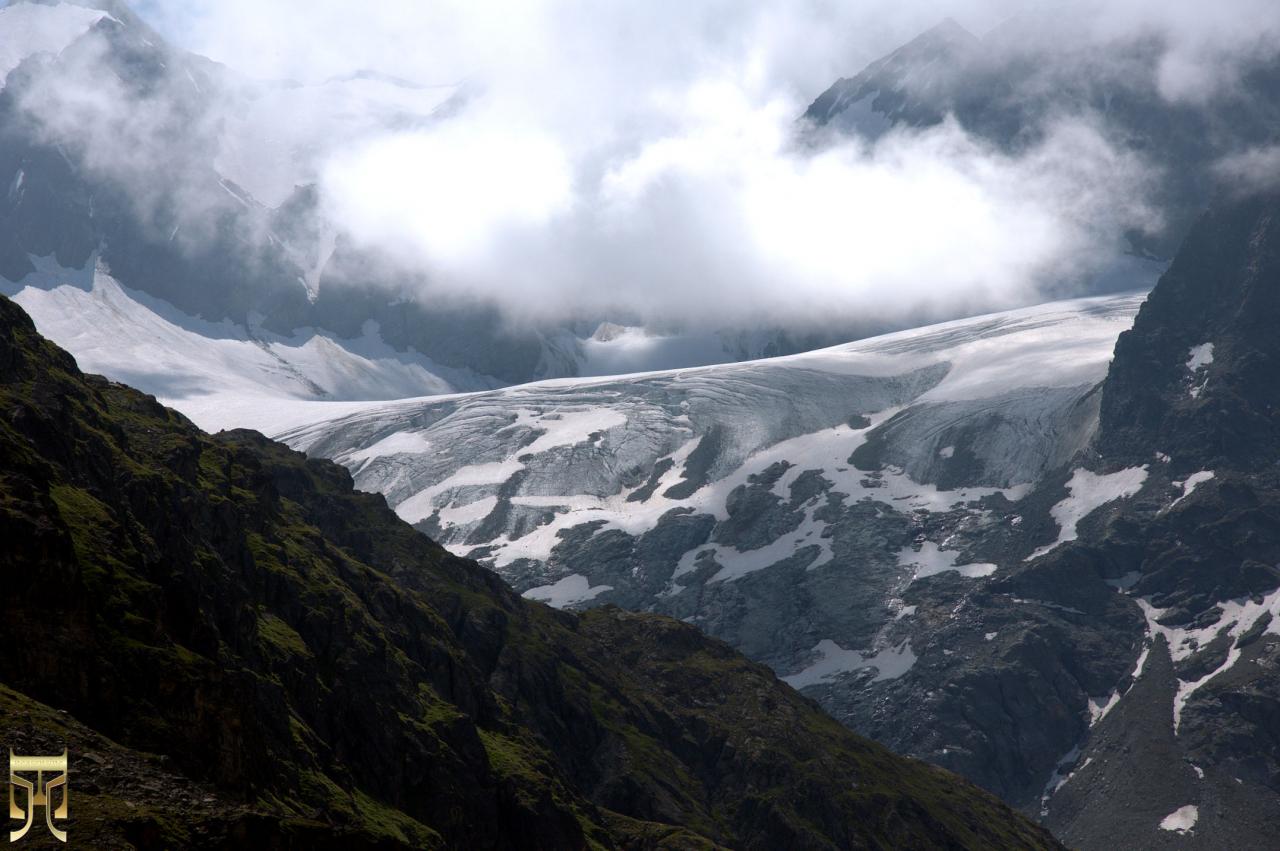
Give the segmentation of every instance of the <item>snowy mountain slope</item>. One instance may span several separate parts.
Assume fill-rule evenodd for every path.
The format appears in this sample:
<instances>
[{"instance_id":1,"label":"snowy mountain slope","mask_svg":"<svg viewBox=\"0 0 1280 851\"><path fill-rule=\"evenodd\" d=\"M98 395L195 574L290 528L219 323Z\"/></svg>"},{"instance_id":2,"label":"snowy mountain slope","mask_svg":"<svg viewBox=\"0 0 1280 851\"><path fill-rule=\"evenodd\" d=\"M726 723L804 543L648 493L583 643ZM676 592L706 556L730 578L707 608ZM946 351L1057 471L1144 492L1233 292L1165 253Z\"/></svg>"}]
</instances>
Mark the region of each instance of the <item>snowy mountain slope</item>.
<instances>
[{"instance_id":1,"label":"snowy mountain slope","mask_svg":"<svg viewBox=\"0 0 1280 851\"><path fill-rule=\"evenodd\" d=\"M855 77L840 80L821 95L808 109L805 117L815 125L875 140L899 123L914 126L931 125L942 121L964 83L964 75L979 58L982 41L952 20L948 19L890 54L872 63Z\"/></svg>"},{"instance_id":2,"label":"snowy mountain slope","mask_svg":"<svg viewBox=\"0 0 1280 851\"><path fill-rule=\"evenodd\" d=\"M544 551L530 539L554 541L556 531L605 517L640 529L639 511L653 512L649 525L668 510L712 506L720 514L728 491L794 452L831 456L822 471L861 493L860 473L845 461L875 430L878 445L909 450L915 480L927 488L941 477L987 488L1008 488L1033 481L1040 471L1074 452L1088 432L1088 417L1082 419L1075 442L1064 447L1059 432L1071 422L1071 411L1105 372L1114 340L1136 311L1140 295L1061 303L933 326L812 353L752 363L593 380L558 380L459 398L413 400L370 406L358 413L283 435L295 446L354 464L360 484L382 491L408 521L422 522L441 512L439 533L448 543L476 542L479 506L501 494L517 508L567 509L531 535L486 539L482 544L501 565ZM425 445L447 447L447 452L404 453L404 433L419 435ZM967 430L974 421L992 422L1005 419L977 435ZM475 520L454 525L446 518L465 515Z\"/></svg>"},{"instance_id":3,"label":"snowy mountain slope","mask_svg":"<svg viewBox=\"0 0 1280 851\"><path fill-rule=\"evenodd\" d=\"M95 262L82 269L63 269L54 258L32 258L36 271L17 282L0 281L0 291L16 300L34 318L42 332L74 353L82 368L135 386L185 410L196 422L212 430L242 424L238 411L259 409L290 400L371 400L498 387L498 380L441 366L414 352L396 352L383 341L374 322L367 324L361 337L345 340L333 334L304 329L289 336L226 321L215 323L189 317L162 301L125 288Z\"/></svg>"},{"instance_id":4,"label":"snowy mountain slope","mask_svg":"<svg viewBox=\"0 0 1280 851\"><path fill-rule=\"evenodd\" d=\"M1221 201L1198 224L1118 346L1103 392L1094 470L1144 467L1149 472L1124 512L1043 560L1039 570L1100 576L1124 597L1134 622L1125 631L1138 637L1127 675L1096 699L1089 726L1064 762L1062 783L1046 803L1047 821L1068 844L1084 848L1114 847L1267 848L1275 846L1274 826L1280 821L1280 539L1280 479L1277 475L1280 344L1273 332L1280 310L1280 195L1262 192ZM1143 835L1157 824L1158 841Z\"/></svg>"}]
</instances>

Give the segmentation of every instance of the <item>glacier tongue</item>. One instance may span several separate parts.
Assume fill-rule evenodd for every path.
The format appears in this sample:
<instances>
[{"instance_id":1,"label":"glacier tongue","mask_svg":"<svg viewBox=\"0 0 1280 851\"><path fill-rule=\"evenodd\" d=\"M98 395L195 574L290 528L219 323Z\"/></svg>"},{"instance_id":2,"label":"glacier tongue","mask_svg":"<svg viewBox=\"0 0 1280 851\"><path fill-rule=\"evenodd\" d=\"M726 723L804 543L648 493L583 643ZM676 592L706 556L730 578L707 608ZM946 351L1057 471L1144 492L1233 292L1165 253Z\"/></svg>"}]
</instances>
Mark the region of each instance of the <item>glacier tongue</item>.
<instances>
[{"instance_id":1,"label":"glacier tongue","mask_svg":"<svg viewBox=\"0 0 1280 851\"><path fill-rule=\"evenodd\" d=\"M291 445L349 464L361 487L383 492L402 515L452 546L470 550L500 568L528 560L546 563L566 531L591 524L595 533L613 528L634 536L652 530L670 511L709 515L722 524L730 520L731 495L778 465L786 465L770 492L780 502L802 478L822 486L796 507L787 531L741 547L721 540L678 553L676 577L691 570L698 557L719 562L715 582L764 569L800 547L815 546L812 568L831 560L818 493L840 493L851 502L865 499L913 509L939 511L1027 484L1082 446L1092 424L1079 402L1104 373L1115 338L1137 309L1137 296L1069 302L939 325L802 355L759 362L589 380L558 380L476 395L377 404L281 434ZM418 432L434 451L406 452L387 438L404 431ZM861 450L883 462L870 476L849 459ZM484 516L467 507L488 504L494 507ZM883 424L874 447L863 446ZM1074 439L1063 439L1074 416Z\"/></svg>"}]
</instances>

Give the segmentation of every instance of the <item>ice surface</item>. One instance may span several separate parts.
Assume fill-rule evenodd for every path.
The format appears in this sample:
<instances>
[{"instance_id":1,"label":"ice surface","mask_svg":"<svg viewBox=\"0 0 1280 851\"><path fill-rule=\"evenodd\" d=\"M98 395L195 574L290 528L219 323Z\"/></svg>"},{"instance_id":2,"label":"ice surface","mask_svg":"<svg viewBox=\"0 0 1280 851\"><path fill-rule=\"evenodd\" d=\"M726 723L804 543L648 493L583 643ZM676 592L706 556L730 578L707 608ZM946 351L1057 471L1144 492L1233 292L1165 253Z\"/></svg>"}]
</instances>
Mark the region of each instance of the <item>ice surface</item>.
<instances>
[{"instance_id":1,"label":"ice surface","mask_svg":"<svg viewBox=\"0 0 1280 851\"><path fill-rule=\"evenodd\" d=\"M433 445L421 433L406 431L392 434L370 447L350 454L343 458L344 463L358 466L360 464L377 458L400 454L423 454L430 450Z\"/></svg>"},{"instance_id":2,"label":"ice surface","mask_svg":"<svg viewBox=\"0 0 1280 851\"><path fill-rule=\"evenodd\" d=\"M1008 405L1030 421L1061 415L1103 377L1117 336L1130 322L1141 297L1121 296L1059 303L916 329L821 351L757 362L603 378L558 379L487 393L374 404L328 421L277 433L293 446L355 466L358 486L383 492L405 518L418 523L439 512L432 532L448 546L469 539L477 521L451 525L452 513L502 491L512 519L539 509L540 523L489 523L495 536L484 542L486 560L500 568L522 559L546 561L564 531L588 522L641 535L674 508L725 518L728 494L775 463L789 468L773 489L780 499L805 471L817 471L833 493L887 504L901 510L945 511L1001 491L1016 500L1046 463L1045 448L993 447L1000 463L1021 459L1000 473L1018 486L941 489L890 465L870 479L847 460L875 427L906 411L937 432L974 413L956 404L974 402L983 417ZM819 501L803 506L801 527L753 551L719 543L695 548L681 557L676 579L691 571L704 551L720 566L711 581L731 581L799 555L812 570L830 563L831 553ZM417 431L441 451L418 458L372 449L389 435L405 428ZM698 447L705 471L676 496ZM611 328L601 336L605 345L635 337L635 329ZM993 565L952 565L948 567L973 576L992 573ZM938 446L938 464L953 460L955 446ZM633 499L650 471L656 476L641 499ZM847 422L855 414L869 418L869 426ZM930 561L922 575L932 575L938 565ZM1033 405L1054 405L1036 414Z\"/></svg>"},{"instance_id":3,"label":"ice surface","mask_svg":"<svg viewBox=\"0 0 1280 851\"><path fill-rule=\"evenodd\" d=\"M546 414L524 409L519 410L515 426L530 426L543 432L535 441L519 449L522 455L538 455L562 446L572 446L587 442L595 434L601 434L626 424L626 416L621 412L607 408L586 408Z\"/></svg>"}]
</instances>

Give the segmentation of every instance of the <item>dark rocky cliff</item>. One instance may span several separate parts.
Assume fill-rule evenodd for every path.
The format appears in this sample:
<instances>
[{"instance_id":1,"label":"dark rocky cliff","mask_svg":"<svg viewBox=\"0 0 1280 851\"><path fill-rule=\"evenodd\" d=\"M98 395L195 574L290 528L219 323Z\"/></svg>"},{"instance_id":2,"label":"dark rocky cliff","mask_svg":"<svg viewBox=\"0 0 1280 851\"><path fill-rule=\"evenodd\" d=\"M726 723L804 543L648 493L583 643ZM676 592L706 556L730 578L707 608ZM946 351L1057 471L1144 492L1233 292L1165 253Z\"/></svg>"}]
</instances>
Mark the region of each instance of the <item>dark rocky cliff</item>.
<instances>
[{"instance_id":1,"label":"dark rocky cliff","mask_svg":"<svg viewBox=\"0 0 1280 851\"><path fill-rule=\"evenodd\" d=\"M1126 847L1261 848L1274 846L1273 828L1280 813L1280 631L1275 624L1280 607L1280 421L1280 337L1280 196L1264 193L1222 199L1194 228L1171 268L1143 306L1132 329L1121 336L1102 394L1097 454L1088 462L1101 471L1144 464L1151 472L1139 496L1095 518L1090 540L1063 550L1058 568L1070 565L1081 588L1102 577L1137 603L1146 621L1144 648L1114 710L1092 729L1078 753L1076 778L1055 797L1049 823L1066 841L1084 848ZM1178 810L1197 814L1190 829L1149 832L1156 817ZM1055 568L1052 556L1037 571Z\"/></svg>"},{"instance_id":2,"label":"dark rocky cliff","mask_svg":"<svg viewBox=\"0 0 1280 851\"><path fill-rule=\"evenodd\" d=\"M1220 205L1200 219L1172 266L1140 311L1133 329L1121 336L1102 400L1101 450L1110 458L1146 463L1158 451L1172 456L1188 473L1223 465L1248 470L1271 465L1280 455L1280 338L1280 195L1263 194Z\"/></svg>"}]
</instances>

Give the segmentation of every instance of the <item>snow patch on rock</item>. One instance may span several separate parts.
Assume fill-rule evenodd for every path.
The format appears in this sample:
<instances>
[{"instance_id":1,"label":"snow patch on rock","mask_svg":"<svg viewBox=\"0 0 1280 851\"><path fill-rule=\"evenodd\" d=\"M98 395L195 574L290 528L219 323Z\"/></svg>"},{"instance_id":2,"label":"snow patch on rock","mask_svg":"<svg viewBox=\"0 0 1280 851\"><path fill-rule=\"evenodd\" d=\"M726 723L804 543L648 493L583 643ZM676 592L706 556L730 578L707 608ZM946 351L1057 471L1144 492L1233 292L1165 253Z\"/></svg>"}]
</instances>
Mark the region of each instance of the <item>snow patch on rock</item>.
<instances>
[{"instance_id":1,"label":"snow patch on rock","mask_svg":"<svg viewBox=\"0 0 1280 851\"><path fill-rule=\"evenodd\" d=\"M1186 363L1186 368L1193 373L1201 369L1210 365L1214 362L1214 343L1206 343L1193 347L1189 350L1188 359Z\"/></svg>"},{"instance_id":2,"label":"snow patch on rock","mask_svg":"<svg viewBox=\"0 0 1280 851\"><path fill-rule=\"evenodd\" d=\"M1192 376L1192 384L1188 391L1191 398L1198 398L1208 384L1209 379L1207 375L1201 376L1202 371L1214 362L1214 343L1205 343L1198 346L1192 347L1189 351L1186 367Z\"/></svg>"},{"instance_id":3,"label":"snow patch on rock","mask_svg":"<svg viewBox=\"0 0 1280 851\"><path fill-rule=\"evenodd\" d=\"M1198 807L1194 805L1186 805L1172 812L1161 821L1159 827L1163 830L1185 835L1192 832L1198 820Z\"/></svg>"},{"instance_id":4,"label":"snow patch on rock","mask_svg":"<svg viewBox=\"0 0 1280 851\"><path fill-rule=\"evenodd\" d=\"M555 608L561 608L590 601L601 594L612 589L609 585L590 586L588 578L579 574L573 574L563 578L554 584L530 589L524 592L522 597L546 603Z\"/></svg>"},{"instance_id":5,"label":"snow patch on rock","mask_svg":"<svg viewBox=\"0 0 1280 851\"><path fill-rule=\"evenodd\" d=\"M988 563L973 563L958 565L959 552L952 550L942 550L938 544L926 540L917 551L912 548L905 548L899 552L897 557L899 565L915 568L913 581L949 571L955 571L968 578L978 578L990 576L997 570L997 565Z\"/></svg>"},{"instance_id":6,"label":"snow patch on rock","mask_svg":"<svg viewBox=\"0 0 1280 851\"><path fill-rule=\"evenodd\" d=\"M1214 471L1201 471L1191 475L1183 482L1173 482L1174 485L1182 488L1182 494L1169 505L1168 510L1171 510L1183 501L1192 495L1192 494L1198 486L1212 480L1215 476Z\"/></svg>"},{"instance_id":7,"label":"snow patch on rock","mask_svg":"<svg viewBox=\"0 0 1280 851\"><path fill-rule=\"evenodd\" d=\"M1088 706L1090 717L1090 724L1091 728L1101 721L1118 704L1122 697L1121 693L1117 690L1108 696L1088 698Z\"/></svg>"},{"instance_id":8,"label":"snow patch on rock","mask_svg":"<svg viewBox=\"0 0 1280 851\"><path fill-rule=\"evenodd\" d=\"M896 679L906 674L917 661L917 655L912 651L909 640L892 647L886 647L870 655L842 648L832 640L824 639L813 648L819 659L800 672L781 678L794 688L801 689L834 679L839 675L865 669L876 669L873 682Z\"/></svg>"},{"instance_id":9,"label":"snow patch on rock","mask_svg":"<svg viewBox=\"0 0 1280 851\"><path fill-rule=\"evenodd\" d=\"M1059 534L1056 541L1036 550L1027 560L1032 560L1050 552L1062 544L1077 539L1077 524L1094 511L1111 502L1132 496L1140 491L1148 475L1148 466L1144 465L1108 474L1096 474L1084 469L1076 469L1067 485L1070 496L1053 506L1050 513L1059 526Z\"/></svg>"},{"instance_id":10,"label":"snow patch on rock","mask_svg":"<svg viewBox=\"0 0 1280 851\"><path fill-rule=\"evenodd\" d=\"M1221 674L1231 669L1241 659L1242 651L1237 639L1248 633L1260 620L1269 615L1271 619L1266 633L1280 635L1280 588L1257 601L1247 598L1219 602L1220 617L1214 623L1197 628L1185 626L1164 626L1157 622L1167 610L1155 608L1146 598L1136 599L1147 620L1148 648L1156 636L1164 636L1168 644L1171 656L1175 663L1187 659L1225 633L1233 642L1224 661L1215 669L1193 681L1180 680L1174 699L1172 715L1175 735L1179 731L1182 714L1186 704L1195 692ZM1142 674L1140 669L1134 675L1135 679Z\"/></svg>"}]
</instances>

